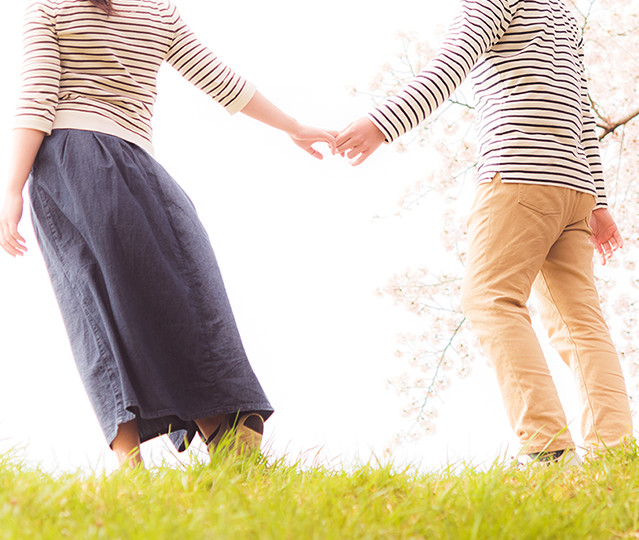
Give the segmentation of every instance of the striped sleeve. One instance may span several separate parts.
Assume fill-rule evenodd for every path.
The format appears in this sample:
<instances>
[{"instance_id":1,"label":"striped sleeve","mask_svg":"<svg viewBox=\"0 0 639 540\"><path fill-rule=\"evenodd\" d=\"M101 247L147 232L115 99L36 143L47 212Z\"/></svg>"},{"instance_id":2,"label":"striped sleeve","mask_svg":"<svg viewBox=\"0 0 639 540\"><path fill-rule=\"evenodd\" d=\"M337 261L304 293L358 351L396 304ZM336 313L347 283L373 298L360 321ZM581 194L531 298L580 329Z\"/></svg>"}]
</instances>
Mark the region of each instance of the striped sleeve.
<instances>
[{"instance_id":1,"label":"striped sleeve","mask_svg":"<svg viewBox=\"0 0 639 540\"><path fill-rule=\"evenodd\" d=\"M452 95L456 89L466 78L481 56L493 46L505 33L513 17L510 0L462 0L461 11L452 23L439 50L427 67L396 95L387 99L368 116L384 134L387 142L391 142L419 124Z\"/></svg>"},{"instance_id":2,"label":"striped sleeve","mask_svg":"<svg viewBox=\"0 0 639 540\"><path fill-rule=\"evenodd\" d=\"M581 88L583 119L583 126L581 138L582 143L590 170L594 180L596 191L596 208L603 208L607 207L607 200L602 162L601 158L599 140L596 133L596 124L589 98L587 80L585 72L584 63L583 39L579 48L579 54L581 70Z\"/></svg>"},{"instance_id":3,"label":"striped sleeve","mask_svg":"<svg viewBox=\"0 0 639 540\"><path fill-rule=\"evenodd\" d=\"M43 2L31 2L27 10L25 19L24 38L24 56L22 74L22 84L14 127L34 129L50 134L55 118L61 74L60 52L56 33L54 8Z\"/></svg>"},{"instance_id":4,"label":"striped sleeve","mask_svg":"<svg viewBox=\"0 0 639 540\"><path fill-rule=\"evenodd\" d=\"M201 43L181 18L175 7L171 6L174 29L173 39L165 60L174 67L182 76L223 106L232 114L240 111L250 100L256 91L255 87L222 62L206 47Z\"/></svg>"}]
</instances>

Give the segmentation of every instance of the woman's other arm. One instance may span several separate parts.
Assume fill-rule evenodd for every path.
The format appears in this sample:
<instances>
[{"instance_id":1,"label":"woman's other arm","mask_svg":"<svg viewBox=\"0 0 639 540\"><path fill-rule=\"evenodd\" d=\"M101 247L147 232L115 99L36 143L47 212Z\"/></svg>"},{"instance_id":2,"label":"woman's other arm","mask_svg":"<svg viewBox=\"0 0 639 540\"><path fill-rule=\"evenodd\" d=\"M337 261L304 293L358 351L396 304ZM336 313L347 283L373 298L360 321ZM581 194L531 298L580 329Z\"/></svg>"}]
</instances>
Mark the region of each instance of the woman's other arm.
<instances>
[{"instance_id":1,"label":"woman's other arm","mask_svg":"<svg viewBox=\"0 0 639 540\"><path fill-rule=\"evenodd\" d=\"M56 13L55 5L47 2L32 2L27 9L25 17L23 41L24 45L24 54L22 72L22 86L14 125L13 148L10 160L9 175L0 212L0 246L12 256L23 255L26 250L25 239L18 233L18 227L23 211L23 198L22 193L37 154L45 135L51 132L57 106L61 68L60 63L60 54L55 25Z\"/></svg>"}]
</instances>

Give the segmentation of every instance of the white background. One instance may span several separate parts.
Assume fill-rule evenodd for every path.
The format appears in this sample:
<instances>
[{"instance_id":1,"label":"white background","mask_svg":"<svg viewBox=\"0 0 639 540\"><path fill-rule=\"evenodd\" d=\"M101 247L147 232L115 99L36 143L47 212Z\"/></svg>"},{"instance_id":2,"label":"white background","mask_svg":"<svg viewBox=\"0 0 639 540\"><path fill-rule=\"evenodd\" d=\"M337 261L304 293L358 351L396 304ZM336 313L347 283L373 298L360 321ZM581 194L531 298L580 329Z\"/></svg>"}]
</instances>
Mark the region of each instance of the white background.
<instances>
[{"instance_id":1,"label":"white background","mask_svg":"<svg viewBox=\"0 0 639 540\"><path fill-rule=\"evenodd\" d=\"M291 144L287 137L239 114L233 117L166 67L161 72L155 123L155 155L190 194L211 237L250 360L277 412L266 425L266 447L272 455L337 466L387 458L383 451L402 425L401 403L385 381L406 368L394 355L397 334L416 322L375 292L395 273L438 257L438 207L425 203L409 218L375 217L392 215L401 193L429 169L428 153L417 149L401 155L385 146L362 167L354 168L335 156L318 163ZM424 35L450 20L457 4L427 1L327 0L317 4L287 0L228 2L178 0L177 5L200 39L280 107L303 122L338 130L371 108L371 98L350 95L352 85L364 89L383 63L390 62L400 47L397 31L416 31ZM22 260L0 255L0 452L13 448L30 464L40 464L47 470L111 470L115 465L76 372L60 316L27 215L20 228L31 250ZM492 373L480 357L471 377L456 384L441 409L437 434L395 450L391 458L398 464L409 462L430 469L451 462L485 463L516 451ZM5 57L1 105L0 160L7 165L14 108L19 82L23 2L8 2L4 8L6 30L0 38ZM143 445L143 456L152 463L164 458L174 463L163 441ZM565 391L568 417L575 417L574 395ZM565 369L556 372L565 387Z\"/></svg>"}]
</instances>

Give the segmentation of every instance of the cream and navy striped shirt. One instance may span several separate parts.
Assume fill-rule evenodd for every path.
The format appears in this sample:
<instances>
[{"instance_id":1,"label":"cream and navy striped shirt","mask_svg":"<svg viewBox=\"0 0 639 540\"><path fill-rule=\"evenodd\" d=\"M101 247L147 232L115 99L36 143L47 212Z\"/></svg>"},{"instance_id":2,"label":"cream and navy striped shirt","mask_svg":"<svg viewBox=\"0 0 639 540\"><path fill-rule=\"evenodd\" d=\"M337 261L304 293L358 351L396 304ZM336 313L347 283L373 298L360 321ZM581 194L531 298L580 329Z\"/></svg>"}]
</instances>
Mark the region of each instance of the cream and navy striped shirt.
<instances>
[{"instance_id":1,"label":"cream and navy striped shirt","mask_svg":"<svg viewBox=\"0 0 639 540\"><path fill-rule=\"evenodd\" d=\"M390 142L419 124L448 98L470 73L473 82L479 130L480 152L478 167L478 183L490 182L497 172L504 182L557 185L596 195L598 208L607 205L599 146L588 95L583 65L583 40L578 25L561 0L461 0L461 11L451 25L440 49L429 65L395 96L387 99L369 115Z\"/></svg>"},{"instance_id":2,"label":"cream and navy striped shirt","mask_svg":"<svg viewBox=\"0 0 639 540\"><path fill-rule=\"evenodd\" d=\"M201 44L185 24L174 6L167 0L113 0L114 14L107 16L87 0L39 0L31 2L27 10L24 33L25 49L22 88L14 127L40 130L49 134L52 129L63 128L90 130L114 135L136 144L152 154L152 132L151 121L156 95L156 77L162 61L167 61L183 76L222 105L231 113L241 110L253 96L255 88L216 58L214 54Z\"/></svg>"}]
</instances>

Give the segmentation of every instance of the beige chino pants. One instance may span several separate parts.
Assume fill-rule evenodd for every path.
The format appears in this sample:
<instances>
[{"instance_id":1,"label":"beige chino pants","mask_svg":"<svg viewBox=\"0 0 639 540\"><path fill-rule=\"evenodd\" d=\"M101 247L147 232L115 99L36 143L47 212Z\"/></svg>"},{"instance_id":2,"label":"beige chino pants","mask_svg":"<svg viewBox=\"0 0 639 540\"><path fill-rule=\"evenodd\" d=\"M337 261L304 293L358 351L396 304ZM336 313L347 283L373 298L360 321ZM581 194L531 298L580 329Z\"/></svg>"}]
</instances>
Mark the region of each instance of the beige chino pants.
<instances>
[{"instance_id":1,"label":"beige chino pants","mask_svg":"<svg viewBox=\"0 0 639 540\"><path fill-rule=\"evenodd\" d=\"M593 249L589 242L591 231L588 224L596 199L591 195L560 187L502 183L498 173L490 184L479 184L468 225L469 248L466 273L462 293L463 308L487 355L496 372L509 419L526 452L548 451L576 447L566 426L566 418L540 345L533 330L526 303L533 287L539 300L540 314L553 346L572 370L579 391L582 434L587 447L617 446L632 433L632 422L625 384L618 357L602 314L593 276Z\"/></svg>"}]
</instances>

